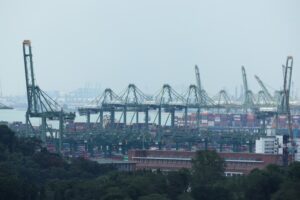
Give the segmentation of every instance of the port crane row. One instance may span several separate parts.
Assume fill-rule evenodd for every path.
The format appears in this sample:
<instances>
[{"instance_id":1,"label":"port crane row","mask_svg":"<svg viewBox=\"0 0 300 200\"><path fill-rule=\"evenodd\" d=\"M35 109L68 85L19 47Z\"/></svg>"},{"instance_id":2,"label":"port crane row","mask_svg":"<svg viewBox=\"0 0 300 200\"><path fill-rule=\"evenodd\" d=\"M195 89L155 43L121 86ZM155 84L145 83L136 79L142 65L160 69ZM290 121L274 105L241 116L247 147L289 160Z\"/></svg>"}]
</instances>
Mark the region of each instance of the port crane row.
<instances>
[{"instance_id":1,"label":"port crane row","mask_svg":"<svg viewBox=\"0 0 300 200\"><path fill-rule=\"evenodd\" d=\"M200 114L202 110L219 113L244 113L251 112L263 117L262 118L284 114L288 116L289 124L289 134L291 131L291 119L290 114L291 110L300 110L300 106L291 106L289 101L290 97L290 93L293 59L289 56L284 67L284 83L283 90L277 91L273 97L265 85L257 75L255 78L262 89L255 96L248 86L246 71L242 65L242 75L244 95L240 102L232 101L226 90L221 90L218 95L210 98L201 84L199 68L195 65L196 84L191 84L184 94L180 94L173 89L169 84L164 84L160 91L156 94L151 96L144 94L135 84L129 84L127 88L118 95L112 89L108 88L102 94L87 105L78 108L79 114L87 117L87 124L89 125L91 121L91 115L98 115L99 128L103 128L104 117L104 113L109 113L110 119L110 126L114 128L116 112L121 113L122 123L126 125L130 121L131 124L135 118L137 125L140 121L139 116L143 112L145 127L147 127L150 120L149 112L156 112L154 120L159 127L163 126L162 117L163 112L168 114L167 120L171 117L171 127L175 127L175 116L178 111L183 112L185 117L185 126L187 129L187 118L189 111L195 111L197 116L197 127L200 128ZM26 119L27 135L31 135L36 132L31 124L30 118L41 118L42 123L40 136L42 141L46 141L46 134L50 129L46 120L57 120L59 123L59 148L61 148L61 142L64 130L64 122L75 120L75 113L64 111L60 105L43 91L36 83L33 65L31 41L27 40L23 40L23 50L27 95L28 107L26 113ZM127 119L130 112L133 113L130 120Z\"/></svg>"},{"instance_id":2,"label":"port crane row","mask_svg":"<svg viewBox=\"0 0 300 200\"><path fill-rule=\"evenodd\" d=\"M242 65L242 73L244 89L244 94L241 102L232 101L226 90L221 90L218 95L210 98L201 85L200 75L198 66L195 66L196 81L196 85L190 85L186 92L182 95L177 92L168 84L164 84L160 91L156 94L151 96L144 94L135 84L129 84L127 88L118 95L113 90L108 88L99 96L87 105L78 108L79 114L87 117L87 124L90 124L91 115L99 115L97 120L103 128L103 117L104 113L108 113L110 117L110 123L112 127L115 122L115 112L121 113L121 117L118 123L128 124L127 113L131 112L133 114L129 124L132 124L134 117L137 124L139 121L139 113L144 113L145 117L144 123L148 126L149 116L149 111L157 113L154 121L158 126L162 126L167 123L162 123L162 112L169 113L171 120L171 127L174 127L175 121L175 112L183 112L185 117L185 127L187 127L187 116L190 111L195 111L197 118L197 128L200 124L200 111L209 111L213 113L234 113L239 114L251 112L262 117L273 116L279 114L286 114L286 96L290 94L283 91L276 91L273 97L264 84L258 76L255 77L261 88L256 96L248 87L246 71ZM290 109L297 113L300 109L300 105L289 105ZM291 65L293 58L288 56L286 64ZM290 84L285 86L286 90L290 91ZM288 83L292 82L289 77ZM291 68L293 66L288 66L287 69Z\"/></svg>"}]
</instances>

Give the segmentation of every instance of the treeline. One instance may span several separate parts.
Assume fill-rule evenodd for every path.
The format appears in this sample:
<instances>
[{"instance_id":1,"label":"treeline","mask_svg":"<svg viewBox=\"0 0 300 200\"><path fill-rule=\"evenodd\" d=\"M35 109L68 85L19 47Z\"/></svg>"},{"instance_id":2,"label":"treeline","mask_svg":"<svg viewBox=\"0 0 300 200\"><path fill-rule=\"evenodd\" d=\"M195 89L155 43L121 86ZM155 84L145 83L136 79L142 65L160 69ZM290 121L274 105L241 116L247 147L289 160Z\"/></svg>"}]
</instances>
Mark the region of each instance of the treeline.
<instances>
[{"instance_id":1,"label":"treeline","mask_svg":"<svg viewBox=\"0 0 300 200\"><path fill-rule=\"evenodd\" d=\"M16 200L20 199L29 200L119 200L201 200L220 199L224 200L228 199L245 200L285 200L300 199L300 164L296 162L285 169L275 165L270 165L264 170L255 170L247 176L238 176L229 178L224 176L225 163L216 152L210 151L199 151L193 162L192 170L183 169L176 172L152 172L148 171L126 172L119 172L110 165L100 165L95 162L82 159L77 159L65 160L58 155L46 151L41 145L40 141L32 138L17 138L12 131L5 126L0 126L0 199L7 200L11 199Z\"/></svg>"}]
</instances>

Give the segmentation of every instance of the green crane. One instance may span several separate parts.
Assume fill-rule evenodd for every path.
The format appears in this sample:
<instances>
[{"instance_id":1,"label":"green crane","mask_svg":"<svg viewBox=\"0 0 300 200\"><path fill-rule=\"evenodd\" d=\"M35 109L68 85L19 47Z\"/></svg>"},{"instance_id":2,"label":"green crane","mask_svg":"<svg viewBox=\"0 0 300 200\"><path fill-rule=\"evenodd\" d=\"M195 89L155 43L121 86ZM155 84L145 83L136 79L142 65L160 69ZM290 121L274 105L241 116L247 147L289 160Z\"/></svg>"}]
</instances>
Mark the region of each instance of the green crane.
<instances>
[{"instance_id":1,"label":"green crane","mask_svg":"<svg viewBox=\"0 0 300 200\"><path fill-rule=\"evenodd\" d=\"M291 117L290 106L289 101L290 97L291 81L292 77L293 61L293 57L289 56L288 56L286 61L286 65L284 67L284 76L283 89L281 93L282 94L281 103L279 109L279 113L282 114L287 115L288 123L288 135L287 135L283 137L288 137L290 138L292 159L294 159L294 149L295 145L293 140L292 123ZM288 164L289 150L287 144L288 143L287 139L283 139L283 162L286 167Z\"/></svg>"},{"instance_id":2,"label":"green crane","mask_svg":"<svg viewBox=\"0 0 300 200\"><path fill-rule=\"evenodd\" d=\"M30 40L23 40L23 51L25 71L25 75L27 95L27 99L28 105L26 113L26 128L27 126L26 132L27 136L35 134L35 131L31 123L30 118L42 118L42 127L40 133L40 137L42 142L46 143L46 137L48 125L47 124L47 120L59 120L59 141L58 150L60 153L62 143L62 139L64 123L65 120L74 120L75 116L75 113L70 113L63 111L62 107L42 90L40 88L36 83L34 73L31 42ZM31 132L29 130L31 126Z\"/></svg>"},{"instance_id":3,"label":"green crane","mask_svg":"<svg viewBox=\"0 0 300 200\"><path fill-rule=\"evenodd\" d=\"M265 97L266 97L266 100L268 104L273 104L275 102L274 98L269 92L265 85L257 75L254 76L257 81L259 84Z\"/></svg>"},{"instance_id":4,"label":"green crane","mask_svg":"<svg viewBox=\"0 0 300 200\"><path fill-rule=\"evenodd\" d=\"M244 67L244 66L241 67L242 73L243 82L244 90L244 100L243 105L245 109L251 108L249 109L253 108L254 104L254 97L252 92L248 87L247 77L245 68Z\"/></svg>"}]
</instances>

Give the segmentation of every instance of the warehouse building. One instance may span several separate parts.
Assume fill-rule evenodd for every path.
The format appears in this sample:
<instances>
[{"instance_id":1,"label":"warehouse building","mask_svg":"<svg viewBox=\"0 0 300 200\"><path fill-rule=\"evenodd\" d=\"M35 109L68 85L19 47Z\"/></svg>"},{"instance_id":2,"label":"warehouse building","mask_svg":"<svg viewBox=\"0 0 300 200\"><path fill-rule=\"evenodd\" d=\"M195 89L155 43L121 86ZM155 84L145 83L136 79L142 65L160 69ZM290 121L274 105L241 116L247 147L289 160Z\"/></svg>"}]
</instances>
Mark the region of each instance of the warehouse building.
<instances>
[{"instance_id":1,"label":"warehouse building","mask_svg":"<svg viewBox=\"0 0 300 200\"><path fill-rule=\"evenodd\" d=\"M192 160L196 153L197 152L185 151L172 151L150 150L130 150L128 153L129 160L136 163L136 169L139 170L143 170L143 169L156 171L154 170L171 171L178 170L182 168L186 168L190 169L192 166ZM225 176L241 175L248 174L255 168L261 169L265 168L268 164L275 164L282 165L282 155L276 154L264 154L242 153L218 153L224 159L226 164Z\"/></svg>"}]
</instances>

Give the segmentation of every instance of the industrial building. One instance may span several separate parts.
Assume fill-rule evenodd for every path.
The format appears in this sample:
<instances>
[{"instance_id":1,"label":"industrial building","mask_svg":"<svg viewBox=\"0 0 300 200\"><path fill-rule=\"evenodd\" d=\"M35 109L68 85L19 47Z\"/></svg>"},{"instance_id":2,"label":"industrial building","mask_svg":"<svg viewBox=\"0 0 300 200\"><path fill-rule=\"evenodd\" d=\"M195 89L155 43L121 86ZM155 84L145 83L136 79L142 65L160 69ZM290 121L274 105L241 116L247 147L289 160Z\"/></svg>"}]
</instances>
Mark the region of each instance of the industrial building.
<instances>
[{"instance_id":1,"label":"industrial building","mask_svg":"<svg viewBox=\"0 0 300 200\"><path fill-rule=\"evenodd\" d=\"M296 138L295 141L296 146L295 161L299 161L300 163L300 138Z\"/></svg>"},{"instance_id":2,"label":"industrial building","mask_svg":"<svg viewBox=\"0 0 300 200\"><path fill-rule=\"evenodd\" d=\"M110 165L115 168L119 171L127 171L125 172L135 171L136 169L136 163L134 162L126 161L122 160L110 159L91 159L92 161L96 161L98 164L103 165Z\"/></svg>"},{"instance_id":3,"label":"industrial building","mask_svg":"<svg viewBox=\"0 0 300 200\"><path fill-rule=\"evenodd\" d=\"M144 170L142 169L150 170L158 170L167 171L178 170L182 168L186 168L190 169L192 166L192 160L196 153L197 152L185 151L169 151L147 150L129 150L128 155L129 161L136 162L136 170ZM243 153L219 153L220 157L224 158L226 165L225 174L226 176L241 175L249 174L253 169L264 169L267 165L272 164L282 165L282 155L276 154L265 154Z\"/></svg>"},{"instance_id":4,"label":"industrial building","mask_svg":"<svg viewBox=\"0 0 300 200\"><path fill-rule=\"evenodd\" d=\"M267 137L262 137L256 140L255 145L255 153L262 154L282 154L283 152L283 136L269 136Z\"/></svg>"}]
</instances>

